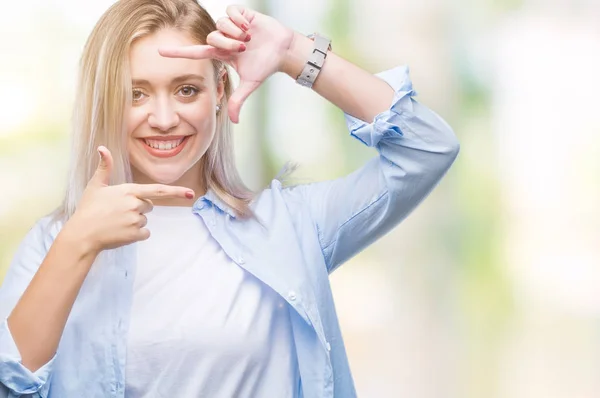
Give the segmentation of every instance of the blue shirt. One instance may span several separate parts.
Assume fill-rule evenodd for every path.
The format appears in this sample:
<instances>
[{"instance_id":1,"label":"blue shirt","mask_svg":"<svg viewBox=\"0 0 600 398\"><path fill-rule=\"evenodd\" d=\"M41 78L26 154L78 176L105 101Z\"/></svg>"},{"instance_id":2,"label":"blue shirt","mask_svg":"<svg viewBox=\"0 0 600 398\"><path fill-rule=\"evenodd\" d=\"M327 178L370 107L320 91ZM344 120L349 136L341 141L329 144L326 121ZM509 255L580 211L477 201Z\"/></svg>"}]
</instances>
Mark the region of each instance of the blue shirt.
<instances>
[{"instance_id":1,"label":"blue shirt","mask_svg":"<svg viewBox=\"0 0 600 398\"><path fill-rule=\"evenodd\" d=\"M258 219L239 220L231 209L210 191L195 202L192 211L204 220L212 235L231 259L278 293L288 303L301 380L302 396L306 398L351 398L356 394L334 305L328 275L347 260L396 226L429 194L450 167L459 152L459 145L450 127L436 114L416 101L407 67L399 67L379 74L396 91L391 106L368 124L346 114L350 134L380 154L358 170L340 179L285 188L276 180L255 199L252 207ZM0 290L0 370L0 397L64 398L79 397L93 398L124 397L126 344L136 263L135 244L101 253L88 274L67 321L56 355L34 374L20 363L20 355L5 321L43 260L61 226L44 218L31 229L19 247ZM194 376L182 374L182 378Z\"/></svg>"}]
</instances>

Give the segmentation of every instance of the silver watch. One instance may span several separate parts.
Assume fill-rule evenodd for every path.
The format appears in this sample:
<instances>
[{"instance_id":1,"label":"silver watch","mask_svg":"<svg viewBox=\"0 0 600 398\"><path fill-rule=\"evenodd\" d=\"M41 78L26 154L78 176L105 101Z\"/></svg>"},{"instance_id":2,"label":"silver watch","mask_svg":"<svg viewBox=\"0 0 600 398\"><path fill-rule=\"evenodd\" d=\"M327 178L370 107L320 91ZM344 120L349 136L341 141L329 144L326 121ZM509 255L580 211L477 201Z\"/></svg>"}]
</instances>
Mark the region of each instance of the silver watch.
<instances>
[{"instance_id":1,"label":"silver watch","mask_svg":"<svg viewBox=\"0 0 600 398\"><path fill-rule=\"evenodd\" d=\"M327 54L332 48L330 39L315 33L307 36L314 41L314 49L300 75L297 77L296 82L301 85L311 89L318 75L324 64Z\"/></svg>"}]
</instances>

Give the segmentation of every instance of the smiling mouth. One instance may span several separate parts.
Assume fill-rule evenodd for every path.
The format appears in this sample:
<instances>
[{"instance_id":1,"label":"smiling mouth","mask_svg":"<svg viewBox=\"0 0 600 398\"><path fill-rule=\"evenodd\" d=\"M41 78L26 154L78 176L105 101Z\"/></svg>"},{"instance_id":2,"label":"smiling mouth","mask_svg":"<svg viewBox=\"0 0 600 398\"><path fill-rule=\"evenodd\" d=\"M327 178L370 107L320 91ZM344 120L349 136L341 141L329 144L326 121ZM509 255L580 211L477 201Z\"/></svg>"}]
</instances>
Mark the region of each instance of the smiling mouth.
<instances>
[{"instance_id":1,"label":"smiling mouth","mask_svg":"<svg viewBox=\"0 0 600 398\"><path fill-rule=\"evenodd\" d=\"M183 149L185 147L191 136L166 137L160 137L159 139L147 138L142 138L138 139L143 143L144 147L150 155L160 158L169 158L178 155Z\"/></svg>"}]
</instances>

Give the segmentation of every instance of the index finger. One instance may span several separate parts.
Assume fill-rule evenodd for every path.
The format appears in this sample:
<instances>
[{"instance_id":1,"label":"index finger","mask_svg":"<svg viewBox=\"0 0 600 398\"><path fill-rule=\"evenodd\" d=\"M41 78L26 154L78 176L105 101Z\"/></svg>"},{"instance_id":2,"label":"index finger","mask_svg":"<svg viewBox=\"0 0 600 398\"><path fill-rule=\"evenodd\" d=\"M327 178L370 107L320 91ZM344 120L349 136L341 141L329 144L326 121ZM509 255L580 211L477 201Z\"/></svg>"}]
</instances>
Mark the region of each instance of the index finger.
<instances>
[{"instance_id":1,"label":"index finger","mask_svg":"<svg viewBox=\"0 0 600 398\"><path fill-rule=\"evenodd\" d=\"M204 59L216 58L219 59L224 55L222 51L210 45L194 45L190 46L172 47L159 48L159 54L162 56L172 58Z\"/></svg>"},{"instance_id":2,"label":"index finger","mask_svg":"<svg viewBox=\"0 0 600 398\"><path fill-rule=\"evenodd\" d=\"M130 184L127 188L129 193L141 199L151 199L176 198L193 199L195 195L193 190L184 187L159 184Z\"/></svg>"}]
</instances>

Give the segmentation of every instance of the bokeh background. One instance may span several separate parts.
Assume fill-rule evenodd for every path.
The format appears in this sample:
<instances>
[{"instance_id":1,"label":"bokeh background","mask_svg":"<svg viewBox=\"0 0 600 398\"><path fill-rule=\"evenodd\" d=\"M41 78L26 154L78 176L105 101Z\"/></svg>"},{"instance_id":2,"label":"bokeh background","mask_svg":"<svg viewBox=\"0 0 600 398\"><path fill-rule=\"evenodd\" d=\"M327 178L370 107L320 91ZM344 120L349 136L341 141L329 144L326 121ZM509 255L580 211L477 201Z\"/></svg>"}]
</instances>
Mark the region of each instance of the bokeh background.
<instances>
[{"instance_id":1,"label":"bokeh background","mask_svg":"<svg viewBox=\"0 0 600 398\"><path fill-rule=\"evenodd\" d=\"M358 392L361 397L470 398L600 398L600 181L600 1L596 0L285 0L248 0L240 2L272 15L302 33L318 31L331 37L336 52L374 73L401 64L409 64L419 100L436 110L453 126L463 146L459 158L438 188L403 224L331 275L333 288ZM35 221L58 205L64 188L69 146L69 124L79 54L95 22L113 1L42 0L2 1L0 18L0 282L21 239ZM288 160L301 165L293 179L299 183L339 177L355 169L375 154L347 135L341 112L285 76L274 76L247 104L236 132L238 162L246 183L257 190L266 185ZM225 14L226 1L207 0L203 3L216 19Z\"/></svg>"}]
</instances>

